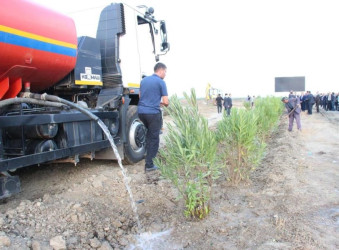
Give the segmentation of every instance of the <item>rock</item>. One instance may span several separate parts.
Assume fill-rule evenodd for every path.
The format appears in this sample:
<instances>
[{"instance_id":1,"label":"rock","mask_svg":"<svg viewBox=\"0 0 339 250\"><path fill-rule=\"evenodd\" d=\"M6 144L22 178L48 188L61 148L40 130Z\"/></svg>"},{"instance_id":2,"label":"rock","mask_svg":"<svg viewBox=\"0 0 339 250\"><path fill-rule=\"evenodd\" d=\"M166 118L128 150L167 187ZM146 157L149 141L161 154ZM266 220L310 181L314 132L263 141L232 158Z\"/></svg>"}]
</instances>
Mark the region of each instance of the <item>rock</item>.
<instances>
[{"instance_id":1,"label":"rock","mask_svg":"<svg viewBox=\"0 0 339 250\"><path fill-rule=\"evenodd\" d=\"M113 249L110 244L106 241L104 241L101 246L101 247L97 249L101 250L113 250Z\"/></svg>"},{"instance_id":2,"label":"rock","mask_svg":"<svg viewBox=\"0 0 339 250\"><path fill-rule=\"evenodd\" d=\"M92 186L95 188L102 188L103 186L102 181L96 179L92 182Z\"/></svg>"},{"instance_id":3,"label":"rock","mask_svg":"<svg viewBox=\"0 0 339 250\"><path fill-rule=\"evenodd\" d=\"M116 234L119 236L122 236L124 233L124 231L120 229L119 229Z\"/></svg>"},{"instance_id":4,"label":"rock","mask_svg":"<svg viewBox=\"0 0 339 250\"><path fill-rule=\"evenodd\" d=\"M71 237L68 241L69 244L74 244L75 246L78 242L78 238L76 237Z\"/></svg>"},{"instance_id":5,"label":"rock","mask_svg":"<svg viewBox=\"0 0 339 250\"><path fill-rule=\"evenodd\" d=\"M127 239L123 237L124 238L119 239L119 244L123 246L127 246L128 244L128 240Z\"/></svg>"},{"instance_id":6,"label":"rock","mask_svg":"<svg viewBox=\"0 0 339 250\"><path fill-rule=\"evenodd\" d=\"M84 214L80 214L79 213L78 218L80 222L85 222L86 220L86 215Z\"/></svg>"},{"instance_id":7,"label":"rock","mask_svg":"<svg viewBox=\"0 0 339 250\"><path fill-rule=\"evenodd\" d=\"M31 239L30 241L29 239L26 243L26 245L30 250L32 246L32 244Z\"/></svg>"},{"instance_id":8,"label":"rock","mask_svg":"<svg viewBox=\"0 0 339 250\"><path fill-rule=\"evenodd\" d=\"M97 233L98 235L96 236L100 239L102 239L106 236L105 235L104 231L98 230Z\"/></svg>"},{"instance_id":9,"label":"rock","mask_svg":"<svg viewBox=\"0 0 339 250\"><path fill-rule=\"evenodd\" d=\"M123 223L127 221L128 220L124 217L120 217L119 219L121 223Z\"/></svg>"},{"instance_id":10,"label":"rock","mask_svg":"<svg viewBox=\"0 0 339 250\"><path fill-rule=\"evenodd\" d=\"M99 248L101 246L101 242L96 238L92 238L94 239L90 239L90 246L94 248Z\"/></svg>"},{"instance_id":11,"label":"rock","mask_svg":"<svg viewBox=\"0 0 339 250\"><path fill-rule=\"evenodd\" d=\"M26 200L25 202L24 200L20 202L19 207L27 205L26 204Z\"/></svg>"},{"instance_id":12,"label":"rock","mask_svg":"<svg viewBox=\"0 0 339 250\"><path fill-rule=\"evenodd\" d=\"M32 246L31 244L32 250L41 250L41 247L40 242L39 242L35 240L33 241L32 242Z\"/></svg>"},{"instance_id":13,"label":"rock","mask_svg":"<svg viewBox=\"0 0 339 250\"><path fill-rule=\"evenodd\" d=\"M4 225L5 223L5 219L2 217L0 217L0 227Z\"/></svg>"},{"instance_id":14,"label":"rock","mask_svg":"<svg viewBox=\"0 0 339 250\"><path fill-rule=\"evenodd\" d=\"M5 235L1 235L3 236L0 236L0 246L7 247L9 247L11 245L11 241L9 237Z\"/></svg>"},{"instance_id":15,"label":"rock","mask_svg":"<svg viewBox=\"0 0 339 250\"><path fill-rule=\"evenodd\" d=\"M26 235L30 238L32 238L34 236L35 232L36 231L32 228L30 228L26 230Z\"/></svg>"},{"instance_id":16,"label":"rock","mask_svg":"<svg viewBox=\"0 0 339 250\"><path fill-rule=\"evenodd\" d=\"M6 214L9 219L15 218L14 217L14 216L16 213L16 211L12 209L11 209L7 211Z\"/></svg>"},{"instance_id":17,"label":"rock","mask_svg":"<svg viewBox=\"0 0 339 250\"><path fill-rule=\"evenodd\" d=\"M47 202L52 201L51 196L50 194L44 194L43 199L44 202Z\"/></svg>"},{"instance_id":18,"label":"rock","mask_svg":"<svg viewBox=\"0 0 339 250\"><path fill-rule=\"evenodd\" d=\"M102 175L100 175L96 178L103 182L107 180L107 177L101 174Z\"/></svg>"},{"instance_id":19,"label":"rock","mask_svg":"<svg viewBox=\"0 0 339 250\"><path fill-rule=\"evenodd\" d=\"M56 236L51 239L50 240L50 246L54 247L52 248L56 250L61 250L65 249L66 250L66 242L63 238L62 236Z\"/></svg>"},{"instance_id":20,"label":"rock","mask_svg":"<svg viewBox=\"0 0 339 250\"><path fill-rule=\"evenodd\" d=\"M73 205L72 208L73 209L77 211L82 211L83 210L81 206L81 204L77 203Z\"/></svg>"},{"instance_id":21,"label":"rock","mask_svg":"<svg viewBox=\"0 0 339 250\"><path fill-rule=\"evenodd\" d=\"M113 221L112 224L115 228L120 228L122 225L123 224L119 221Z\"/></svg>"},{"instance_id":22,"label":"rock","mask_svg":"<svg viewBox=\"0 0 339 250\"><path fill-rule=\"evenodd\" d=\"M76 214L71 216L71 220L73 223L77 223L78 221L78 216Z\"/></svg>"},{"instance_id":23,"label":"rock","mask_svg":"<svg viewBox=\"0 0 339 250\"><path fill-rule=\"evenodd\" d=\"M25 203L23 202L21 202L19 206L18 206L16 210L17 210L18 213L23 213L25 210Z\"/></svg>"}]
</instances>

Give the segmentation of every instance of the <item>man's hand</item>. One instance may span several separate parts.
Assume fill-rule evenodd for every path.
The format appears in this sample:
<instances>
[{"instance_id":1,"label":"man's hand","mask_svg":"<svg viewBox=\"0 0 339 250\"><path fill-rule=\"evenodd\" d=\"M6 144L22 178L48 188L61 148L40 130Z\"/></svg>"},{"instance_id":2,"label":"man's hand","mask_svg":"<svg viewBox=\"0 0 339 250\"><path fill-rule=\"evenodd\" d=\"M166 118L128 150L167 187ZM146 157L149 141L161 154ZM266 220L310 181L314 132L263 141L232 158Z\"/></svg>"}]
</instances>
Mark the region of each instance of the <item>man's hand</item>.
<instances>
[{"instance_id":1,"label":"man's hand","mask_svg":"<svg viewBox=\"0 0 339 250\"><path fill-rule=\"evenodd\" d=\"M169 105L169 101L168 96L162 96L162 101L160 102L160 106L163 107L163 106L167 107Z\"/></svg>"}]
</instances>

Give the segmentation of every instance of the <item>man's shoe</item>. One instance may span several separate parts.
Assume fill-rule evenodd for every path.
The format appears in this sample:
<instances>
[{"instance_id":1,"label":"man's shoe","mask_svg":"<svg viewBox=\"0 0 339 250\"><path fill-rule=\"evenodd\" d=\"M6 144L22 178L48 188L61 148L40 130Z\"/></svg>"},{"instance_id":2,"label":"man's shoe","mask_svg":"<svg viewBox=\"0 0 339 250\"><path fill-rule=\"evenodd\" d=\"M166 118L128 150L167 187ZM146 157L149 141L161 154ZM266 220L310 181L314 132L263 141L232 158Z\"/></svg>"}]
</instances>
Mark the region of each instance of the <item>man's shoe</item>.
<instances>
[{"instance_id":1,"label":"man's shoe","mask_svg":"<svg viewBox=\"0 0 339 250\"><path fill-rule=\"evenodd\" d=\"M145 172L151 172L149 171L159 170L159 168L155 165L152 166L154 167L145 167Z\"/></svg>"}]
</instances>

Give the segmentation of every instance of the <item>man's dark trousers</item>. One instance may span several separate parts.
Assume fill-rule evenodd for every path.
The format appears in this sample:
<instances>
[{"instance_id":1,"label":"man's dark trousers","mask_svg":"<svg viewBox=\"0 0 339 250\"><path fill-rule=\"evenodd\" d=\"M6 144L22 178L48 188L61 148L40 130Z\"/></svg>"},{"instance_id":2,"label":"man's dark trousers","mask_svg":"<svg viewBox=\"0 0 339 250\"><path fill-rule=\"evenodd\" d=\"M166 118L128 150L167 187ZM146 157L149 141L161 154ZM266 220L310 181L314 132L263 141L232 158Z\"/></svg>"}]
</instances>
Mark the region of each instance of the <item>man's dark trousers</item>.
<instances>
[{"instance_id":1,"label":"man's dark trousers","mask_svg":"<svg viewBox=\"0 0 339 250\"><path fill-rule=\"evenodd\" d=\"M229 106L227 107L226 108L227 116L230 116L231 111L231 107Z\"/></svg>"},{"instance_id":2,"label":"man's dark trousers","mask_svg":"<svg viewBox=\"0 0 339 250\"><path fill-rule=\"evenodd\" d=\"M308 102L308 114L312 114L312 111L314 103Z\"/></svg>"},{"instance_id":3,"label":"man's dark trousers","mask_svg":"<svg viewBox=\"0 0 339 250\"><path fill-rule=\"evenodd\" d=\"M219 114L220 113L222 112L222 105L221 104L217 104L217 108Z\"/></svg>"},{"instance_id":4,"label":"man's dark trousers","mask_svg":"<svg viewBox=\"0 0 339 250\"><path fill-rule=\"evenodd\" d=\"M153 158L155 158L159 148L159 141L160 141L159 137L161 126L161 113L157 113L159 114L140 114L138 115L140 119L144 124L147 129L146 138L146 155L145 164L146 168L151 168L154 166L153 162Z\"/></svg>"}]
</instances>

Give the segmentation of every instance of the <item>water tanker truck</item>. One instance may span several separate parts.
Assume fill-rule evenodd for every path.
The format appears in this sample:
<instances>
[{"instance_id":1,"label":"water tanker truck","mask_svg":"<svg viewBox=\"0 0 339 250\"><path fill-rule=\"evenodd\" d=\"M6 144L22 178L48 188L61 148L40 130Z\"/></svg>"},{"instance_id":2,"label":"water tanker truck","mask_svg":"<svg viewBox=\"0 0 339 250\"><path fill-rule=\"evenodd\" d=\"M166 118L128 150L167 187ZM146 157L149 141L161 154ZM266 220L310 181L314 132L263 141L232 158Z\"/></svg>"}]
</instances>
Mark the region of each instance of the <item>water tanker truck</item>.
<instances>
[{"instance_id":1,"label":"water tanker truck","mask_svg":"<svg viewBox=\"0 0 339 250\"><path fill-rule=\"evenodd\" d=\"M76 164L80 158L101 159L111 159L115 158L107 138L95 121L80 111L85 110L100 118L108 128L121 155L126 163L133 164L143 159L145 152L145 129L137 114L140 82L142 78L162 55L166 54L169 49L165 22L154 18L154 9L141 6L134 8L122 3L113 3L102 10L95 39L87 36L77 37L74 21L68 17L31 2L23 0L1 0L0 15L0 186L0 198L4 198L20 191L19 177L11 175L16 169L51 162L72 162Z\"/></svg>"}]
</instances>

